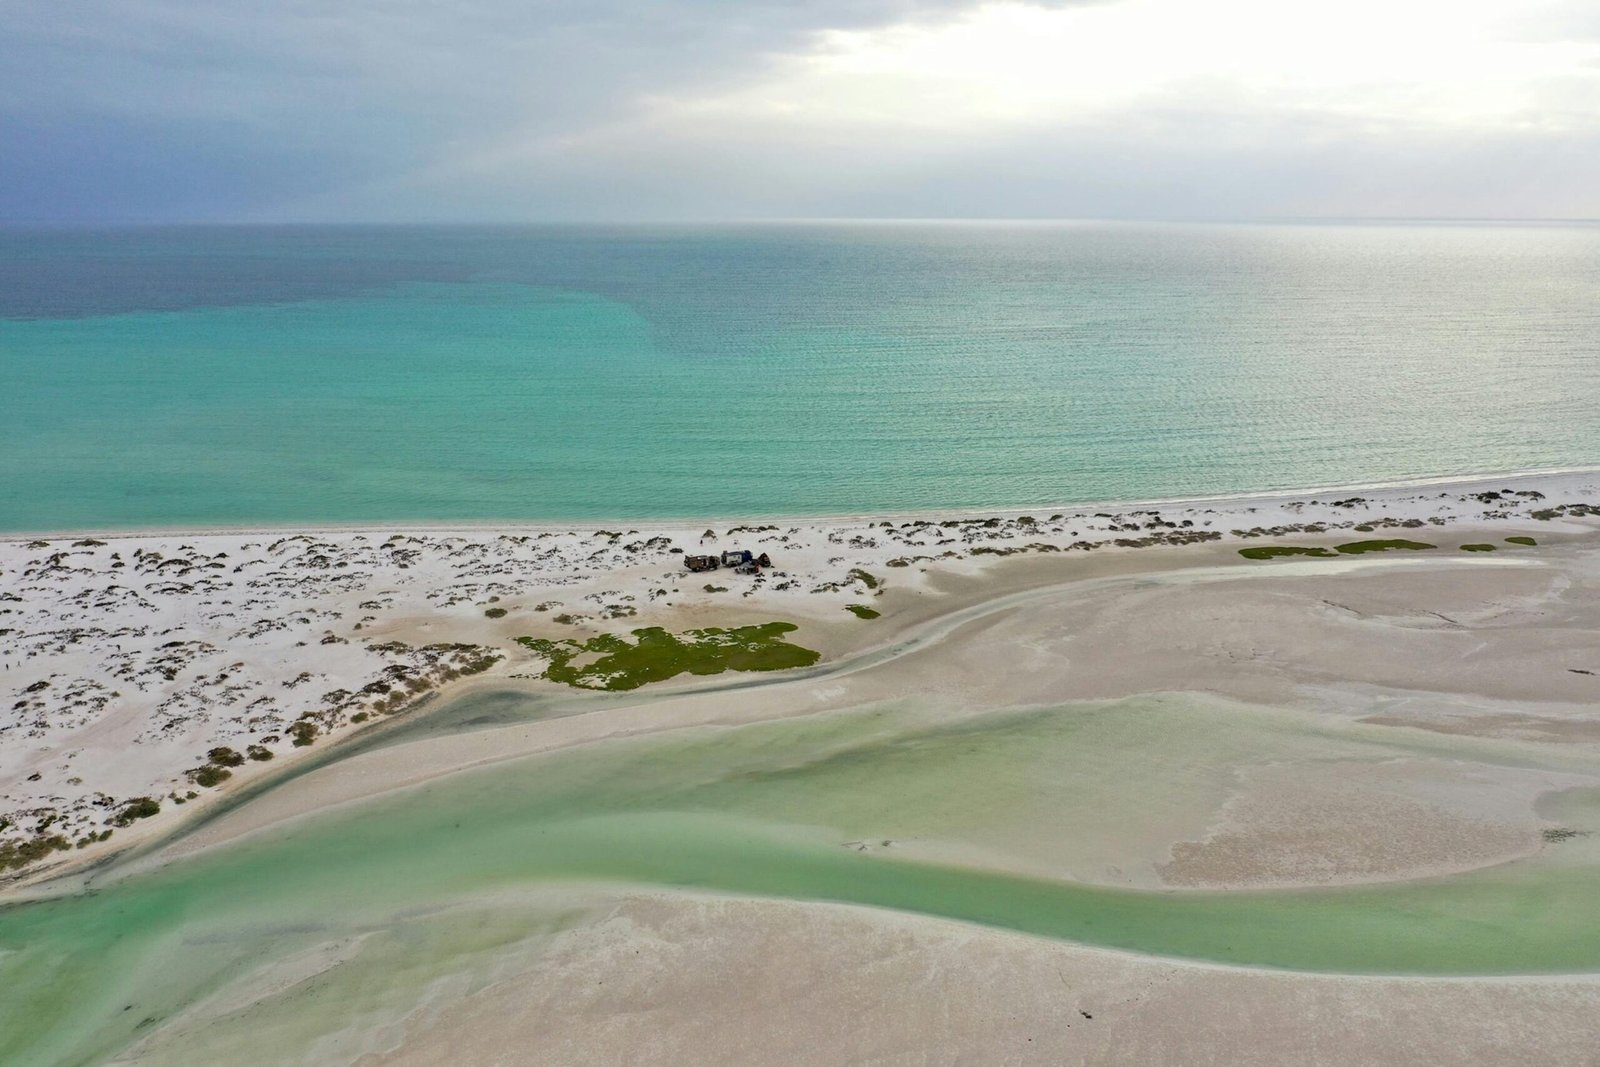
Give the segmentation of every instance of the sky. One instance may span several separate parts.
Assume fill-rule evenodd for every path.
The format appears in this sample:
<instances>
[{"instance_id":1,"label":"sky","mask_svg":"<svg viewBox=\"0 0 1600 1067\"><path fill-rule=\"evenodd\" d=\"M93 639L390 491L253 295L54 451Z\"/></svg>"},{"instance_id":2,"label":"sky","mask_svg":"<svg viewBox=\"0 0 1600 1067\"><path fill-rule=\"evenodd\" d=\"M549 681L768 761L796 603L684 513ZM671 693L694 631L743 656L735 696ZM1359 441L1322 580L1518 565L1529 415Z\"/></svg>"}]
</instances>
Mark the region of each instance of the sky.
<instances>
[{"instance_id":1,"label":"sky","mask_svg":"<svg viewBox=\"0 0 1600 1067\"><path fill-rule=\"evenodd\" d=\"M1600 218L1600 1L1588 0L612 0L0 0L0 222L682 220L869 217L1048 218Z\"/></svg>"}]
</instances>

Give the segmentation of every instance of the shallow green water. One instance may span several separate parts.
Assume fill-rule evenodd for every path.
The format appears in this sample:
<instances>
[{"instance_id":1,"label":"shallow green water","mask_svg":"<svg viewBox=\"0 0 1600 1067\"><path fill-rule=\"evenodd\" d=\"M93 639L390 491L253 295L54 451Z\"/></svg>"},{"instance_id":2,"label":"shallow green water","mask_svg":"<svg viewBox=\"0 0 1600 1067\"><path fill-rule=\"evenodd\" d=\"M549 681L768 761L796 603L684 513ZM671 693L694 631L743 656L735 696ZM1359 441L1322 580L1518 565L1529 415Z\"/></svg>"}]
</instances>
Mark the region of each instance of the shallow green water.
<instances>
[{"instance_id":1,"label":"shallow green water","mask_svg":"<svg viewBox=\"0 0 1600 1067\"><path fill-rule=\"evenodd\" d=\"M504 904L532 887L597 882L847 902L913 911L1131 950L1252 965L1374 973L1525 973L1600 968L1600 877L1583 842L1550 850L1547 858L1449 879L1342 890L1154 893L1101 888L998 870L1009 859L1069 865L1086 820L1113 820L1131 833L1215 794L1223 749L1254 759L1528 758L1518 749L1411 738L1381 728L1323 724L1298 716L1161 698L931 726L899 708L597 745L462 774L100 886L89 894L0 910L0 1063L93 1061L276 960L338 940L368 934L387 971L348 969L323 982L328 998L370 998L398 983L426 984L431 960L459 960L473 946L516 940L549 919ZM865 837L989 845L998 863L967 867L908 860L895 848L860 853L842 844Z\"/></svg>"}]
</instances>

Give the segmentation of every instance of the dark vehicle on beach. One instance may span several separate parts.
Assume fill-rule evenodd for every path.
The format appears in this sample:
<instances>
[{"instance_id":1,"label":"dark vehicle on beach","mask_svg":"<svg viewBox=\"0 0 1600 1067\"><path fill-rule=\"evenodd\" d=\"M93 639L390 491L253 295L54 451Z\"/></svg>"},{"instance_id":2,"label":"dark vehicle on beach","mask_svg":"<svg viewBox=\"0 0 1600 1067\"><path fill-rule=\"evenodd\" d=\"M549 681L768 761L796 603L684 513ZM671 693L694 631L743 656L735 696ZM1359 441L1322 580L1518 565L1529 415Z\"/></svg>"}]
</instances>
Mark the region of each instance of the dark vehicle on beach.
<instances>
[{"instance_id":1,"label":"dark vehicle on beach","mask_svg":"<svg viewBox=\"0 0 1600 1067\"><path fill-rule=\"evenodd\" d=\"M716 555L686 555L683 562L690 572L703 572L717 569L720 564Z\"/></svg>"}]
</instances>

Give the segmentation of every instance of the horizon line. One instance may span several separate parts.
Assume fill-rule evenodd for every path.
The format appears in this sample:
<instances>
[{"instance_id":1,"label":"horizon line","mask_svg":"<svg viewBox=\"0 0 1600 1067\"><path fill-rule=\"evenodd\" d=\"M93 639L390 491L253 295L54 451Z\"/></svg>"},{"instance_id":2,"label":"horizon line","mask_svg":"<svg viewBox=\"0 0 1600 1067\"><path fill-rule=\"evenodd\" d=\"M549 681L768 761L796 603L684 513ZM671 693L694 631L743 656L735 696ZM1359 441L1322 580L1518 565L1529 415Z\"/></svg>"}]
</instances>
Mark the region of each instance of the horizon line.
<instances>
[{"instance_id":1,"label":"horizon line","mask_svg":"<svg viewBox=\"0 0 1600 1067\"><path fill-rule=\"evenodd\" d=\"M1545 225L1600 224L1600 217L1372 215L1272 215L1227 217L1165 216L818 216L707 217L703 218L537 218L517 220L503 219L359 219L337 220L297 219L271 220L236 219L0 220L0 230L89 230L177 228L413 228L624 227L897 224L1103 224L1107 223L1197 225L1396 224L1504 224Z\"/></svg>"}]
</instances>

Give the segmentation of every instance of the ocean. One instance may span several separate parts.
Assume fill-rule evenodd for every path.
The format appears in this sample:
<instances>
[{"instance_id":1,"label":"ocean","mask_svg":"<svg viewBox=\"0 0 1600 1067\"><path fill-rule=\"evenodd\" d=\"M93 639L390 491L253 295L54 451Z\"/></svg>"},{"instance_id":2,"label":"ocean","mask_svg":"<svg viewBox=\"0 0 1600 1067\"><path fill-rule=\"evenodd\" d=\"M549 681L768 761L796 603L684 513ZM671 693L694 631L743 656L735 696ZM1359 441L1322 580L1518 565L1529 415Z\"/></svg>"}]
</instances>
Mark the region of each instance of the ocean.
<instances>
[{"instance_id":1,"label":"ocean","mask_svg":"<svg viewBox=\"0 0 1600 1067\"><path fill-rule=\"evenodd\" d=\"M1600 465L1600 226L1585 224L1235 225L908 222L676 227L258 227L0 231L0 530L421 520L562 520L826 514L1167 498Z\"/></svg>"}]
</instances>

